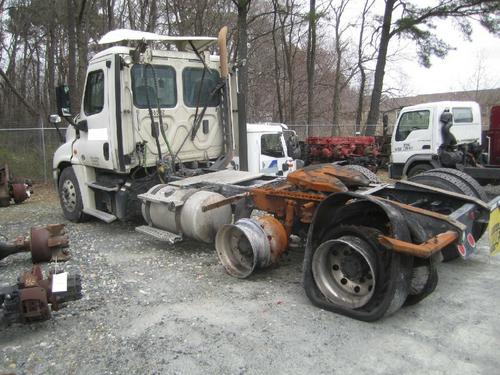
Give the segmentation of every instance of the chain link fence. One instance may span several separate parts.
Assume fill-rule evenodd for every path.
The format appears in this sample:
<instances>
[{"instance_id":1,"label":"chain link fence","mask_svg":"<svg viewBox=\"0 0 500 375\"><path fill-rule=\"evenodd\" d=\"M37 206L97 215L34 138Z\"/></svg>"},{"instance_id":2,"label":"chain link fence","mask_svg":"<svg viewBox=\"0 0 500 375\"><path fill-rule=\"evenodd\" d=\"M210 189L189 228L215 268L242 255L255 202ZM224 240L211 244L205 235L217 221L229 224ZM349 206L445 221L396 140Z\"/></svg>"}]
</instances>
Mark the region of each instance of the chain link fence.
<instances>
[{"instance_id":1,"label":"chain link fence","mask_svg":"<svg viewBox=\"0 0 500 375\"><path fill-rule=\"evenodd\" d=\"M29 178L35 181L44 183L51 182L53 153L61 143L60 138L55 128L51 126L47 128L44 120L40 119L31 124L21 128L18 124L5 124L17 126L11 127L6 126L0 127L0 164L8 164L14 176L18 177ZM291 129L296 131L299 140L304 140L308 137L349 136L364 134L366 127L357 125L338 125L334 126L327 124L314 124L312 125L302 124L287 125ZM374 135L382 135L382 126L375 126ZM65 135L65 128L61 128L61 133L64 138Z\"/></svg>"},{"instance_id":2,"label":"chain link fence","mask_svg":"<svg viewBox=\"0 0 500 375\"><path fill-rule=\"evenodd\" d=\"M55 127L47 127L43 120L41 119L24 127L10 127L4 125L14 125L12 124L1 124L0 129L0 164L8 164L11 172L15 177L32 179L33 181L46 183L51 182L53 154L62 142ZM63 137L65 134L65 127L60 131Z\"/></svg>"}]
</instances>

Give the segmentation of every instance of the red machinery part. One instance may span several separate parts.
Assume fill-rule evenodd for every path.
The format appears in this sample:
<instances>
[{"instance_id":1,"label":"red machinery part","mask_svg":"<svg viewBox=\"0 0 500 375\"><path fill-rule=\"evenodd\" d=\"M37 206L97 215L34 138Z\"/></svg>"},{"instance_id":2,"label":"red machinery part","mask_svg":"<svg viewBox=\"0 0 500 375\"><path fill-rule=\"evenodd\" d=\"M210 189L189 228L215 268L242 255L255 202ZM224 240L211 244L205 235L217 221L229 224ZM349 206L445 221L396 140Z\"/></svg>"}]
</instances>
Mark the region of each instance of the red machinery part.
<instances>
[{"instance_id":1,"label":"red machinery part","mask_svg":"<svg viewBox=\"0 0 500 375\"><path fill-rule=\"evenodd\" d=\"M309 147L309 156L314 159L319 157L324 160L334 161L343 159L354 156L376 156L380 154L376 140L376 138L372 136L347 136L345 137L309 137L306 139L306 143Z\"/></svg>"}]
</instances>

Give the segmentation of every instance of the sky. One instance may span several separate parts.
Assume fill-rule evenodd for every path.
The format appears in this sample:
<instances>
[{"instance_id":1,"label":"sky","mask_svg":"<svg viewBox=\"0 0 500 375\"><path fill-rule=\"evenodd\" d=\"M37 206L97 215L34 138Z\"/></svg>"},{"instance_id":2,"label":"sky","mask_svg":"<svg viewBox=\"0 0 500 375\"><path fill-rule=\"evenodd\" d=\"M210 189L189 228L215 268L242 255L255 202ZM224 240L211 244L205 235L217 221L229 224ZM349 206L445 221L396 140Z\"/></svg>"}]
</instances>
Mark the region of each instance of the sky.
<instances>
[{"instance_id":1,"label":"sky","mask_svg":"<svg viewBox=\"0 0 500 375\"><path fill-rule=\"evenodd\" d=\"M439 19L432 23L436 24L435 34L456 49L450 50L446 58L431 57L431 68L425 68L418 63L415 44L405 39L391 39L389 47L390 60L387 62L384 80L384 89L387 95L400 97L454 91L462 91L480 89L500 88L500 37L496 37L490 33L476 21L472 20L473 33L471 37L472 41L467 41L452 19ZM350 23L359 24L359 19L364 1L353 0L348 3L343 24ZM371 14L381 16L384 11L384 1L376 1L374 6L371 10ZM414 0L413 3L421 7L435 5L437 0ZM352 43L356 44L359 36L357 28L352 28L347 35ZM327 34L333 35L332 26L325 23ZM374 70L375 61L367 66ZM340 0L334 0L333 4L338 5Z\"/></svg>"},{"instance_id":2,"label":"sky","mask_svg":"<svg viewBox=\"0 0 500 375\"><path fill-rule=\"evenodd\" d=\"M402 89L404 94L413 95L452 91L475 90L477 86L480 89L500 88L500 38L493 35L478 24L474 24L473 28L472 41L466 41L460 32L451 21L441 21L435 32L456 49L449 52L443 60L434 56L431 60L431 68L426 68L418 64L414 45L408 42L402 42L398 49L405 55L396 61L391 63L386 71L387 77L386 86L406 86Z\"/></svg>"}]
</instances>

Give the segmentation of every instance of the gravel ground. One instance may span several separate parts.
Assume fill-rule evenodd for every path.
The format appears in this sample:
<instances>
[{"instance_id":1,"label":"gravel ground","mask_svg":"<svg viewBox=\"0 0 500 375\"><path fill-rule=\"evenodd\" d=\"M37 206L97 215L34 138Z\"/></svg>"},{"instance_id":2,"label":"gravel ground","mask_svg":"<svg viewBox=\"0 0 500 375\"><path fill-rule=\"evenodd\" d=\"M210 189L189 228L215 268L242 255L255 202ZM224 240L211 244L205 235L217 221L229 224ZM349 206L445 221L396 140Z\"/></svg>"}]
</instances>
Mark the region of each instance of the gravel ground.
<instances>
[{"instance_id":1,"label":"gravel ground","mask_svg":"<svg viewBox=\"0 0 500 375\"><path fill-rule=\"evenodd\" d=\"M394 315L376 323L364 323L318 309L310 304L301 285L302 250L297 249L287 253L279 267L243 280L230 278L219 264L212 246L191 242L167 246L134 232L134 225L122 223L103 224L97 220L82 224L67 223L73 258L65 264L66 271L79 270L83 276L84 298L55 313L50 321L28 325L0 325L0 373L31 374L178 374L205 373L213 374L324 373L365 374L435 373L487 374L498 373L500 362L498 347L500 336L500 257L490 257L486 236L479 243L479 254L469 262L459 260L439 266L440 280L436 291L420 304L402 309ZM0 233L10 238L28 231L31 226L65 221L62 216L54 192L38 188L38 195L23 204L0 209ZM12 284L20 272L30 268L29 254L18 254L0 261L0 287Z\"/></svg>"}]
</instances>

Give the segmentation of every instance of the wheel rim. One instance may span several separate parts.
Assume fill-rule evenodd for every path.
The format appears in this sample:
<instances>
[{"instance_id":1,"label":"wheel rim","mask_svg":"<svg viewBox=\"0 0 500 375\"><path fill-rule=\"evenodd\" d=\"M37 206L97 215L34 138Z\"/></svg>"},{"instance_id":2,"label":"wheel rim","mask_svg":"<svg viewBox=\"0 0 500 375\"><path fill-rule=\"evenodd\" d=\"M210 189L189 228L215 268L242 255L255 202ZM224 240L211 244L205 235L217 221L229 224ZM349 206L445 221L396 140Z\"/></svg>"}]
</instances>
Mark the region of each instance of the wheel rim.
<instances>
[{"instance_id":1,"label":"wheel rim","mask_svg":"<svg viewBox=\"0 0 500 375\"><path fill-rule=\"evenodd\" d=\"M351 308L360 308L369 302L374 293L376 281L376 266L375 257L369 244L360 238L353 236L343 236L337 239L326 241L319 246L313 256L312 265L313 277L319 289L328 300L344 307Z\"/></svg>"},{"instance_id":2,"label":"wheel rim","mask_svg":"<svg viewBox=\"0 0 500 375\"><path fill-rule=\"evenodd\" d=\"M67 211L72 212L75 210L77 203L77 198L76 189L72 181L70 180L65 180L62 187L61 196L62 202L64 207Z\"/></svg>"}]
</instances>

